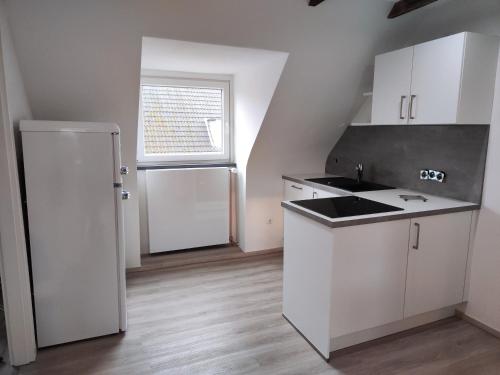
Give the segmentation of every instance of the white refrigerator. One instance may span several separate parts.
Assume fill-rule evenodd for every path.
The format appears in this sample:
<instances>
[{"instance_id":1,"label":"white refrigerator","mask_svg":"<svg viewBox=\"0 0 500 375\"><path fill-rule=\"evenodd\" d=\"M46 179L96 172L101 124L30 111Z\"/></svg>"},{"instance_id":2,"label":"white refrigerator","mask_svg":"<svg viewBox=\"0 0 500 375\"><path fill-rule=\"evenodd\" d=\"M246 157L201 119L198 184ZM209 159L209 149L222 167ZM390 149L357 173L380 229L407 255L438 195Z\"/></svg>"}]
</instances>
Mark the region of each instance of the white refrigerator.
<instances>
[{"instance_id":1,"label":"white refrigerator","mask_svg":"<svg viewBox=\"0 0 500 375\"><path fill-rule=\"evenodd\" d=\"M124 233L122 207L122 199L128 199L128 193L122 190L122 175L128 172L127 168L121 166L119 128L116 124L48 121L21 121L22 144L24 164L35 316L38 347L45 347L124 331L126 327L126 307Z\"/></svg>"}]
</instances>

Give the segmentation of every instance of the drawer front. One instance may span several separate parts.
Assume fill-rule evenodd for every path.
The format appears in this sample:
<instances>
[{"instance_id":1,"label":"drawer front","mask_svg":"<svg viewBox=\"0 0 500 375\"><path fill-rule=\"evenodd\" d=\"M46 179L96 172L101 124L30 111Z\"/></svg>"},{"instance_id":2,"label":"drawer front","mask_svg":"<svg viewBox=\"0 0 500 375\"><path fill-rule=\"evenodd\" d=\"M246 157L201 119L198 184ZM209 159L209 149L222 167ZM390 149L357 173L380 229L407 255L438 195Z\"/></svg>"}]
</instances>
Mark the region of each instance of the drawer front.
<instances>
[{"instance_id":1,"label":"drawer front","mask_svg":"<svg viewBox=\"0 0 500 375\"><path fill-rule=\"evenodd\" d=\"M313 194L313 198L318 199L324 198L339 197L342 195L338 194L332 192L319 189L314 189Z\"/></svg>"},{"instance_id":2,"label":"drawer front","mask_svg":"<svg viewBox=\"0 0 500 375\"><path fill-rule=\"evenodd\" d=\"M284 180L284 201L296 200L313 199L313 188L309 186L287 180Z\"/></svg>"}]
</instances>

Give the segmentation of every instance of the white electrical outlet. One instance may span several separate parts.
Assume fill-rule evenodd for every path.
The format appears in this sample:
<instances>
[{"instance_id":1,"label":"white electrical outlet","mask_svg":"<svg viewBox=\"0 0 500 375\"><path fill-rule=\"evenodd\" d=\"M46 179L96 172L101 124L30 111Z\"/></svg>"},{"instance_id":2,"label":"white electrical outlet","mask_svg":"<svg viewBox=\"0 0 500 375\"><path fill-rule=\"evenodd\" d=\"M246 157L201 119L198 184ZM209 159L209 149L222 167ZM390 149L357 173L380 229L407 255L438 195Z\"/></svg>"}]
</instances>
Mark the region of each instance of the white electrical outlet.
<instances>
[{"instance_id":1,"label":"white electrical outlet","mask_svg":"<svg viewBox=\"0 0 500 375\"><path fill-rule=\"evenodd\" d=\"M420 179L423 180L428 180L437 182L442 183L444 182L446 175L446 173L442 171L427 169L422 169L424 170L420 170Z\"/></svg>"}]
</instances>

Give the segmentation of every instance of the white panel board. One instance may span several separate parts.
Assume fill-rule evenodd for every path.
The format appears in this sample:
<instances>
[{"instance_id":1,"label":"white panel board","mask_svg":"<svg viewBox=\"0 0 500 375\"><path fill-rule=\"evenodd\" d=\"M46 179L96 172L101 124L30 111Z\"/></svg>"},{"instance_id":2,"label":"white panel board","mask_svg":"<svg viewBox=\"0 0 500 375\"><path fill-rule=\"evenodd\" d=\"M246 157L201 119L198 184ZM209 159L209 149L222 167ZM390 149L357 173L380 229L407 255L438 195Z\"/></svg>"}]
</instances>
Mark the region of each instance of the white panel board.
<instances>
[{"instance_id":1,"label":"white panel board","mask_svg":"<svg viewBox=\"0 0 500 375\"><path fill-rule=\"evenodd\" d=\"M184 169L148 170L146 174L147 178L147 200L149 243L151 253L162 252L229 243L229 172L227 168L191 168Z\"/></svg>"},{"instance_id":2,"label":"white panel board","mask_svg":"<svg viewBox=\"0 0 500 375\"><path fill-rule=\"evenodd\" d=\"M44 132L23 132L23 142L32 266L38 346L43 347L118 332L119 324L116 221L115 210L115 190L113 186L113 150L111 134L100 133Z\"/></svg>"},{"instance_id":3,"label":"white panel board","mask_svg":"<svg viewBox=\"0 0 500 375\"><path fill-rule=\"evenodd\" d=\"M330 228L289 210L284 209L284 263L283 286L283 312L285 316L306 338L326 359L330 354L330 326L332 263L333 245L333 238Z\"/></svg>"}]
</instances>

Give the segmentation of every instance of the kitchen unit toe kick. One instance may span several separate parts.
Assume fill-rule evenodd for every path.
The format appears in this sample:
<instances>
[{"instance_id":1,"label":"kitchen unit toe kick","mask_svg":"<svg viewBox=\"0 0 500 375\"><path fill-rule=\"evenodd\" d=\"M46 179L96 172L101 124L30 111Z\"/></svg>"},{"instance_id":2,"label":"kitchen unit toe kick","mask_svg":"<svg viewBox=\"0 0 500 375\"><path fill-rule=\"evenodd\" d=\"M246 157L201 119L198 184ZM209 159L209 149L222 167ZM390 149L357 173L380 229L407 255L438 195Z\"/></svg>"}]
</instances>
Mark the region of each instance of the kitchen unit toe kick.
<instances>
[{"instance_id":1,"label":"kitchen unit toe kick","mask_svg":"<svg viewBox=\"0 0 500 375\"><path fill-rule=\"evenodd\" d=\"M331 356L334 356L336 351L356 345L406 331L432 323L437 321L455 316L457 308L463 304L457 304L415 316L414 316L398 321L346 335L331 338L330 346Z\"/></svg>"},{"instance_id":2,"label":"kitchen unit toe kick","mask_svg":"<svg viewBox=\"0 0 500 375\"><path fill-rule=\"evenodd\" d=\"M322 352L317 348L315 343L311 342L301 331L285 314L281 314L287 321L327 363L330 359L335 357L337 351L378 339L397 334L405 333L415 328L420 327L451 317L456 316L456 310L463 304L457 304L451 306L436 310L398 321L364 330L341 336L330 338L330 346L328 352Z\"/></svg>"}]
</instances>

